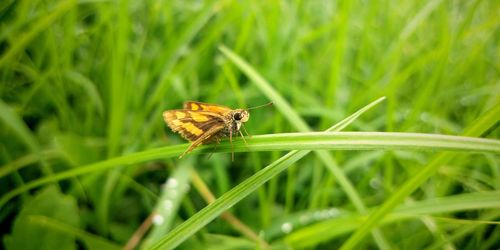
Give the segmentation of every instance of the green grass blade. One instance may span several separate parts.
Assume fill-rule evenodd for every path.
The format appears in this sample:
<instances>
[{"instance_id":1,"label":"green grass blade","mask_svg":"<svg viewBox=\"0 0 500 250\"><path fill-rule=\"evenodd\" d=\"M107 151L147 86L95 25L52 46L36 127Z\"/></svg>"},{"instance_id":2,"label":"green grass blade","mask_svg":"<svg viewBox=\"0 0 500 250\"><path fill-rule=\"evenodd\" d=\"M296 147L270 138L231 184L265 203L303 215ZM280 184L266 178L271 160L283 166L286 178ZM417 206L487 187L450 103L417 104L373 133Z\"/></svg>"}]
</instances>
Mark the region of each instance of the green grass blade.
<instances>
[{"instance_id":1,"label":"green grass blade","mask_svg":"<svg viewBox=\"0 0 500 250\"><path fill-rule=\"evenodd\" d=\"M208 205L186 221L172 230L172 231L156 243L151 249L173 249L204 226L210 222L222 213L250 194L270 179L286 169L292 164L308 154L311 151L292 151L287 154L247 179L232 189L221 196L214 202Z\"/></svg>"},{"instance_id":2,"label":"green grass blade","mask_svg":"<svg viewBox=\"0 0 500 250\"><path fill-rule=\"evenodd\" d=\"M169 203L162 194L166 178L177 178L180 187L185 187L177 173L192 165L218 198L292 150L297 154L273 167L281 171L228 210L276 249L291 248L316 242L308 248L338 249L358 230L368 230L355 243L355 248L396 249L447 248L494 249L500 238L499 207L487 206L480 194L500 189L499 112L481 121L474 121L500 102L500 67L491 62L500 61L498 41L498 1L265 1L207 0L199 1L2 0L0 6L0 219L5 229L4 248L13 249L13 242L23 238L16 221L31 204L30 199L44 188L60 186L66 198L74 199L83 220L70 226L34 217L35 226L62 237L53 241L41 234L30 237L30 242L53 242L57 247L66 238L77 239L76 248L103 249L130 246L148 248L207 205L198 195L176 196L171 213L164 212L161 226L143 231L158 208ZM250 107L272 101L274 106L253 110L246 129L255 137L234 138L237 159L231 162L230 143L225 138L215 151L213 145L201 146L181 160L177 158L190 143L166 126L161 114L164 110L178 109L189 99L236 108ZM219 216L209 223L202 217L202 227L175 248L194 249L258 249L257 241L247 240ZM320 231L312 232L291 246L286 239L303 228L328 221ZM381 96L373 105L381 105L358 118L352 113ZM336 220L332 213L325 217L324 208L352 216L346 221ZM416 204L424 214L400 212ZM469 199L451 201L457 194L476 193ZM60 216L65 210L59 206L48 211ZM483 206L458 212L454 209L471 205ZM370 133L328 133L342 130ZM300 220L303 215L316 216L314 220ZM447 198L447 203L439 203L435 197ZM45 204L53 204L56 200L46 197ZM371 133L377 131L406 133Z\"/></svg>"},{"instance_id":3,"label":"green grass blade","mask_svg":"<svg viewBox=\"0 0 500 250\"><path fill-rule=\"evenodd\" d=\"M251 79L254 84L258 86L262 93L263 93L272 101L280 111L298 131L304 132L311 131L311 129L307 124L278 92L249 64L235 53L223 46L218 48ZM326 167L337 179L340 185L356 208L360 212L365 212L366 208L360 196L350 181L345 175L331 155L325 152L319 151L315 152ZM379 247L384 249L388 249L388 245L386 240L378 230L374 230L374 237ZM383 100L384 96L372 103L374 105ZM335 126L339 126L339 131L345 127L339 123ZM329 131L334 131L331 127Z\"/></svg>"},{"instance_id":4,"label":"green grass blade","mask_svg":"<svg viewBox=\"0 0 500 250\"><path fill-rule=\"evenodd\" d=\"M77 4L77 0L68 0L59 4L50 14L45 16L36 22L34 22L35 24L30 30L17 39L15 43L11 44L11 46L0 58L0 68L4 67L7 64L21 51L39 34L47 29L53 23L63 15L69 11Z\"/></svg>"},{"instance_id":5,"label":"green grass blade","mask_svg":"<svg viewBox=\"0 0 500 250\"><path fill-rule=\"evenodd\" d=\"M229 191L225 193L214 202L210 204L183 223L177 227L154 245L152 249L174 248L190 236L214 219L223 212L231 207L242 199L247 196L279 173L285 170L291 165L302 158L307 155L310 151L303 151L293 150L247 179ZM346 126L365 111L372 107L382 100L377 100L339 123L341 125L335 125L329 129L340 129L344 126Z\"/></svg>"},{"instance_id":6,"label":"green grass blade","mask_svg":"<svg viewBox=\"0 0 500 250\"><path fill-rule=\"evenodd\" d=\"M7 128L10 128L17 136L30 150L38 159L41 164L41 168L42 172L46 175L51 175L54 173L50 167L46 162L43 156L40 145L28 127L21 118L17 114L13 112L7 104L0 100L0 121L3 121ZM11 168L9 171L15 170L17 168ZM2 174L6 174L2 169Z\"/></svg>"},{"instance_id":7,"label":"green grass blade","mask_svg":"<svg viewBox=\"0 0 500 250\"><path fill-rule=\"evenodd\" d=\"M178 145L167 147L154 149L118 157L84 166L61 172L47 178L41 178L34 181L30 182L25 185L15 189L2 196L0 200L0 208L2 208L5 203L12 198L24 192L51 182L62 180L81 175L94 173L120 166L127 165L131 165L156 159L162 159L177 156L185 150L186 145Z\"/></svg>"},{"instance_id":8,"label":"green grass blade","mask_svg":"<svg viewBox=\"0 0 500 250\"><path fill-rule=\"evenodd\" d=\"M470 225L464 226L457 230L446 239L439 239L426 249L430 250L439 249L444 249L445 245L451 242L456 241L468 234L472 234L478 230L483 230L487 225L483 223L475 223ZM500 215L500 209L496 209L480 217L481 220L486 221L493 221L497 220Z\"/></svg>"},{"instance_id":9,"label":"green grass blade","mask_svg":"<svg viewBox=\"0 0 500 250\"><path fill-rule=\"evenodd\" d=\"M190 171L192 171L192 166L187 162L182 162L185 164L179 164L178 167L167 180L162 189L162 193L158 200L154 213L153 221L154 225L151 230L146 239L142 242L141 249L147 249L169 231L178 213L177 212L183 199L188 191L191 176L190 175Z\"/></svg>"},{"instance_id":10,"label":"green grass blade","mask_svg":"<svg viewBox=\"0 0 500 250\"><path fill-rule=\"evenodd\" d=\"M273 88L267 82L261 75L246 62L223 45L218 48L244 72L250 77L253 81L269 99L273 101L273 105L276 106L281 113L286 114L287 119L300 131L304 132L312 130L309 127L282 96Z\"/></svg>"},{"instance_id":11,"label":"green grass blade","mask_svg":"<svg viewBox=\"0 0 500 250\"><path fill-rule=\"evenodd\" d=\"M208 2L199 15L186 27L181 32L178 36L174 45L172 45L168 54L168 59L163 67L161 75L158 82L155 84L152 97L147 99L146 108L147 112L153 110L153 107L159 103L161 98L164 98L165 93L169 85L168 77L170 76L172 69L181 57L183 52L196 36L216 13L223 7L224 3L221 1L211 1L213 2Z\"/></svg>"},{"instance_id":12,"label":"green grass blade","mask_svg":"<svg viewBox=\"0 0 500 250\"><path fill-rule=\"evenodd\" d=\"M383 219L387 215L409 195L434 173L441 166L451 160L456 156L456 153L448 152L442 152L437 155L431 160L429 164L420 170L414 177L410 179L389 198L382 206L369 216L367 220L363 224L343 245L341 249L353 249L366 235L371 229L377 225L379 221ZM495 107L475 121L472 126L467 129L464 133L464 135L471 136L479 136L497 123L500 116L500 105L497 104Z\"/></svg>"},{"instance_id":13,"label":"green grass blade","mask_svg":"<svg viewBox=\"0 0 500 250\"><path fill-rule=\"evenodd\" d=\"M109 97L108 98L109 103L107 130L107 157L113 157L119 154L121 150L120 143L126 127L123 121L126 120L127 107L127 101L130 97L128 96L131 89L131 81L126 78L127 67L126 58L129 30L129 11L127 1L121 1L117 3L115 14L117 19L116 26L111 30L108 41L114 45L110 45L112 57L110 67ZM97 215L99 223L99 230L103 233L107 233L109 226L109 211L111 195L117 189L116 185L120 175L119 169L115 169L111 172L107 173L106 179L103 185L103 189L96 207Z\"/></svg>"},{"instance_id":14,"label":"green grass blade","mask_svg":"<svg viewBox=\"0 0 500 250\"><path fill-rule=\"evenodd\" d=\"M427 134L405 133L361 132L309 132L307 133L289 133L253 136L246 145L242 139L233 141L234 152L264 151L309 150L394 150L398 149L417 150L455 150L468 152L489 153L500 154L500 140L466 137ZM185 149L187 144L153 149L132 154L118 157L73 169L66 171L28 183L24 186L13 190L2 197L0 201L0 207L10 199L20 193L47 183L85 174L101 171L123 165L132 165L147 161L179 156ZM231 144L226 141L218 145L216 152L231 152ZM211 145L207 145L193 151L194 154L213 150Z\"/></svg>"},{"instance_id":15,"label":"green grass blade","mask_svg":"<svg viewBox=\"0 0 500 250\"><path fill-rule=\"evenodd\" d=\"M115 250L121 249L121 246L102 237L88 233L88 232L72 226L61 222L49 217L37 215L33 215L29 217L30 222L36 224L43 226L47 228L47 230L53 230L62 233L77 237L80 240L85 243L91 249L106 249Z\"/></svg>"},{"instance_id":16,"label":"green grass blade","mask_svg":"<svg viewBox=\"0 0 500 250\"><path fill-rule=\"evenodd\" d=\"M384 225L404 220L418 219L424 215L428 215L458 212L472 210L500 208L500 191L489 191L491 192L471 193L451 196L420 201L410 204L401 206L396 209L382 222ZM285 237L285 241L289 243L293 248L303 248L312 247L321 243L343 235L354 230L363 225L365 215L353 214L347 214L343 215L339 214L336 218L320 222L298 229Z\"/></svg>"},{"instance_id":17,"label":"green grass blade","mask_svg":"<svg viewBox=\"0 0 500 250\"><path fill-rule=\"evenodd\" d=\"M38 144L36 139L28 127L23 121L17 114L13 112L7 104L0 100L0 120L5 124L7 128L11 129L14 133L31 151L36 152L40 151L40 147Z\"/></svg>"},{"instance_id":18,"label":"green grass blade","mask_svg":"<svg viewBox=\"0 0 500 250\"><path fill-rule=\"evenodd\" d=\"M309 132L305 133L285 133L253 136L251 144L249 141L247 149L244 141L238 140L233 142L235 152L256 151L283 151L292 149L297 150L392 150L400 149L401 150L455 150L468 152L487 153L500 153L500 140L459 136L439 135L431 134L375 132ZM217 148L217 152L231 152L231 147L230 143L221 143Z\"/></svg>"},{"instance_id":19,"label":"green grass blade","mask_svg":"<svg viewBox=\"0 0 500 250\"><path fill-rule=\"evenodd\" d=\"M20 158L7 163L7 164L0 166L0 178L1 178L13 172L28 166L37 162L40 161L40 156L36 153L32 153L34 154L27 154ZM45 161L51 160L52 159L63 158L63 157L59 151L53 150L52 150L41 151L41 155Z\"/></svg>"}]
</instances>

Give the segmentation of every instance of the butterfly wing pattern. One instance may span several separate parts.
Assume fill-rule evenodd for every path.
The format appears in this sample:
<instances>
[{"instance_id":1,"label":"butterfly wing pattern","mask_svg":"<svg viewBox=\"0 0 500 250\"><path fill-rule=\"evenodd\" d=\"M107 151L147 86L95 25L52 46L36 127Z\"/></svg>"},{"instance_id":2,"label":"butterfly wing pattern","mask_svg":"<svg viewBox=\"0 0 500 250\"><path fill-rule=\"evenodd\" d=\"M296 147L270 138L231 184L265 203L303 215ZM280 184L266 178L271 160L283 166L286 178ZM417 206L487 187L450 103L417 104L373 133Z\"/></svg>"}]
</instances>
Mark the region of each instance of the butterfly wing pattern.
<instances>
[{"instance_id":1,"label":"butterfly wing pattern","mask_svg":"<svg viewBox=\"0 0 500 250\"><path fill-rule=\"evenodd\" d=\"M163 112L163 116L166 123L174 132L178 132L184 138L192 142L190 146L179 158L190 152L198 146L206 142L215 142L219 143L221 137L225 137L229 136L229 140L233 149L232 139L234 134L236 136L240 135L245 143L247 143L240 129L242 127L246 133L243 124L248 121L250 115L248 111L250 109L271 105L270 103L247 109L232 109L225 106L200 102L190 101L184 103L183 109L170 110ZM231 159L234 160L234 150L232 150Z\"/></svg>"},{"instance_id":2,"label":"butterfly wing pattern","mask_svg":"<svg viewBox=\"0 0 500 250\"><path fill-rule=\"evenodd\" d=\"M228 107L220 105L193 101L188 101L184 103L184 109L196 111L205 111L217 113L222 115L227 113L231 111L232 109Z\"/></svg>"},{"instance_id":3,"label":"butterfly wing pattern","mask_svg":"<svg viewBox=\"0 0 500 250\"><path fill-rule=\"evenodd\" d=\"M198 102L184 102L184 109L170 110L164 112L163 115L164 119L167 124L174 132L178 132L184 138L192 142L191 146L178 158L182 158L186 154L205 142L209 142L215 140L219 140L218 135L226 126L225 116L228 112L232 112L230 108L222 106Z\"/></svg>"}]
</instances>

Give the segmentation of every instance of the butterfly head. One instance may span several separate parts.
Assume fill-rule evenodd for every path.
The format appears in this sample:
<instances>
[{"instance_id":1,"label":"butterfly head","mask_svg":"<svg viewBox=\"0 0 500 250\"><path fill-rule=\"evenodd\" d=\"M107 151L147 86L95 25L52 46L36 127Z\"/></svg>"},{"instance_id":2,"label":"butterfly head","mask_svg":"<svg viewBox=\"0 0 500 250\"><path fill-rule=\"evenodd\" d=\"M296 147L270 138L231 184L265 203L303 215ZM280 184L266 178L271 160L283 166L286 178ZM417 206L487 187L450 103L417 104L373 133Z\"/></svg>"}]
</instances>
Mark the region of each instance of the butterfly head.
<instances>
[{"instance_id":1,"label":"butterfly head","mask_svg":"<svg viewBox=\"0 0 500 250\"><path fill-rule=\"evenodd\" d=\"M248 111L244 109L237 109L232 112L232 118L236 123L240 123L247 122L249 118L250 115Z\"/></svg>"}]
</instances>

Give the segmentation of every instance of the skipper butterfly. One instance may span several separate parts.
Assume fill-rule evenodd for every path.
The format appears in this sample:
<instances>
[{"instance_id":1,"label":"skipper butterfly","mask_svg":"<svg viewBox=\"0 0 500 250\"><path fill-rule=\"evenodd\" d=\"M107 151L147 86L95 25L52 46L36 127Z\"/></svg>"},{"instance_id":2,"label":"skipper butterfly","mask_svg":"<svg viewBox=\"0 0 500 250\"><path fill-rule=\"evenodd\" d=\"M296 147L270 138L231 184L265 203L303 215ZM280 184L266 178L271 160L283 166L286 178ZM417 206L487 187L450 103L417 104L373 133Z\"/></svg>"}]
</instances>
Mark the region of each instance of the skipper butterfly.
<instances>
[{"instance_id":1,"label":"skipper butterfly","mask_svg":"<svg viewBox=\"0 0 500 250\"><path fill-rule=\"evenodd\" d=\"M179 156L181 158L188 153L200 145L214 142L219 144L222 137L229 137L232 146L232 140L233 136L241 135L246 144L246 141L240 129L243 128L244 133L248 134L243 124L249 120L250 115L248 110L273 104L270 103L246 109L232 109L225 106L192 101L184 102L184 109L168 110L163 112L163 117L165 122L174 132L178 132L184 138L192 142L188 149ZM232 151L232 160L234 160L234 151Z\"/></svg>"}]
</instances>

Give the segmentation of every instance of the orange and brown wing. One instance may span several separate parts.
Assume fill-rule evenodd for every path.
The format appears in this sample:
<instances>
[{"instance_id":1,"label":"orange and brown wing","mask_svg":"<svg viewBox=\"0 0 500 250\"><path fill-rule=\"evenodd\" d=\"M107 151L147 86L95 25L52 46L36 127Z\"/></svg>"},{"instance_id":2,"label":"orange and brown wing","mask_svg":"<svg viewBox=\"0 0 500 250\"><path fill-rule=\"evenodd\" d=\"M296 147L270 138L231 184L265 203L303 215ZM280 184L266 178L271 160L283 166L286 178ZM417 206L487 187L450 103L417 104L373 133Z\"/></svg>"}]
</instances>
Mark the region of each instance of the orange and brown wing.
<instances>
[{"instance_id":1,"label":"orange and brown wing","mask_svg":"<svg viewBox=\"0 0 500 250\"><path fill-rule=\"evenodd\" d=\"M224 128L224 121L222 115L213 112L201 111L183 110L173 110L165 111L163 114L164 119L167 124L174 132L178 132L186 139L190 141L196 141L201 138L209 139L212 135ZM210 131L211 133L208 138L206 133Z\"/></svg>"},{"instance_id":2,"label":"orange and brown wing","mask_svg":"<svg viewBox=\"0 0 500 250\"><path fill-rule=\"evenodd\" d=\"M202 111L213 112L221 114L225 114L227 112L231 111L231 108L225 106L213 104L198 102L193 101L189 101L184 103L184 109L195 111Z\"/></svg>"},{"instance_id":3,"label":"orange and brown wing","mask_svg":"<svg viewBox=\"0 0 500 250\"><path fill-rule=\"evenodd\" d=\"M192 143L185 152L182 153L179 157L179 159L183 157L185 155L190 152L194 149L208 140L213 136L217 134L218 132L224 128L224 125L222 124L217 124L212 126L209 129L197 139L194 141Z\"/></svg>"}]
</instances>

